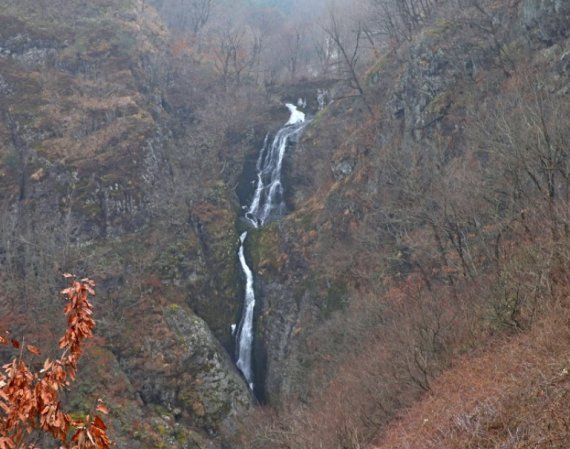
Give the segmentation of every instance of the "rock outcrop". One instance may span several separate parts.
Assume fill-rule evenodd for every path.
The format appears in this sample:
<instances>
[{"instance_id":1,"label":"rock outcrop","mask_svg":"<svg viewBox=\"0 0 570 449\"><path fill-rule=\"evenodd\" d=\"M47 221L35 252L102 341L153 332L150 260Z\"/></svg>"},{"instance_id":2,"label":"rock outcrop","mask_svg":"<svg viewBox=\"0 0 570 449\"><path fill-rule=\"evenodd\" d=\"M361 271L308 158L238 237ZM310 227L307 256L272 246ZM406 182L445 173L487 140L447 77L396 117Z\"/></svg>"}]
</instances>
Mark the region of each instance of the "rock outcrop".
<instances>
[{"instance_id":1,"label":"rock outcrop","mask_svg":"<svg viewBox=\"0 0 570 449\"><path fill-rule=\"evenodd\" d=\"M5 317L29 316L18 329L36 339L60 333L61 325L59 303L44 301L47 295L56 296L60 286L59 272L71 271L97 279L99 296L94 307L102 350L93 352L94 364L86 360L83 382L72 401L78 413L88 412L92 397L102 396L113 410L115 437L125 447L209 447L225 431L231 432L240 414L250 406L252 400L241 377L236 373L227 350L234 349L230 326L237 318L239 280L235 256L237 241L233 185L240 173L243 156L262 136L236 125L236 132L211 125L206 116L217 110L206 101L208 87L196 88L192 69L169 54L169 33L153 9L140 2L120 1L59 2L38 7L35 1L7 2L0 14L0 282L15 295L0 298ZM117 376L113 379L97 364L98 360ZM195 77L208 84L208 77Z\"/></svg>"},{"instance_id":2,"label":"rock outcrop","mask_svg":"<svg viewBox=\"0 0 570 449\"><path fill-rule=\"evenodd\" d=\"M485 1L483 9L442 11L409 43L381 58L368 74L367 102L376 106L375 114L368 114L361 99L336 101L320 112L304 133L297 149L292 154L287 179L294 211L279 225L279 230L264 228L252 243L263 301L259 317L260 359L264 361L266 395L270 402L279 403L292 396L304 401L308 394L311 373L334 371L334 362L326 360L341 358L343 331L335 332L335 320L356 298L379 295L384 289L383 278L404 276L415 269L409 247L400 241L412 228L441 220L445 206L430 202L411 225L409 216L398 215L400 209L419 200L422 190L422 169L438 170L468 150L467 137L480 123L479 108L521 72L540 65L541 83L548 92L560 96L566 95L570 18L568 1L526 0L510 6ZM316 362L314 352L319 352L321 359Z\"/></svg>"}]
</instances>

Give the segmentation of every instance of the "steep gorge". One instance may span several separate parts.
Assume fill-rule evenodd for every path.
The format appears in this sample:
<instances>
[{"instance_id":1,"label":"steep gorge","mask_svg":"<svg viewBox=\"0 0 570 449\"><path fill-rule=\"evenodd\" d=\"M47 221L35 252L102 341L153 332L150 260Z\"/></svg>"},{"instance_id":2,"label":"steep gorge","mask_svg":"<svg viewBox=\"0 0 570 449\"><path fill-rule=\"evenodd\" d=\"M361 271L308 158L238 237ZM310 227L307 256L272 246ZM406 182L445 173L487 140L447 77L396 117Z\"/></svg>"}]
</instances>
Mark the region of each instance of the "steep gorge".
<instances>
[{"instance_id":1,"label":"steep gorge","mask_svg":"<svg viewBox=\"0 0 570 449\"><path fill-rule=\"evenodd\" d=\"M267 136L257 158L256 169L256 180L251 181L255 186L253 196L249 205L242 206L245 212L243 217L247 223L255 229L259 229L271 221L279 220L286 211L285 196L285 187L282 181L282 172L285 155L301 134L307 124L304 113L288 102L286 106L290 112L290 117L286 124L280 129L272 139ZM241 234L238 254L240 265L246 279L242 316L236 328L236 364L244 376L251 390L257 392L259 398L264 396L263 390L255 381L254 374L257 365L254 358L255 311L256 299L253 274L247 262L245 255L245 247L249 231L245 231ZM263 379L264 371L261 367L257 370Z\"/></svg>"},{"instance_id":2,"label":"steep gorge","mask_svg":"<svg viewBox=\"0 0 570 449\"><path fill-rule=\"evenodd\" d=\"M34 0L8 2L0 17L0 257L2 289L0 326L31 337L47 347L60 330L59 305L45 299L57 297L59 272L75 271L98 279L97 316L99 341L87 354L82 381L69 400L75 411L85 412L94 398L104 397L111 407L114 436L122 447L297 447L361 447L370 443L391 419L424 394L453 361L494 336L529 330L545 304L564 292L566 236L553 243L542 238L542 229L564 236L565 210L541 199L544 170L531 154L521 156L527 167L506 160L505 140L492 123L518 123L509 111L533 111L539 97L556 148L566 148L569 67L569 9L565 2L530 0L505 4L483 1L483 11L454 2L437 10L432 20L409 41L370 60L361 96L339 79L307 80L267 88L220 89L208 60L198 63L175 46L161 19L146 2L68 1L36 11ZM279 129L288 117L282 103L306 97L315 116L285 160L280 205L290 213L275 220L253 208L256 196L250 176L267 133ZM255 401L231 359L239 362L230 325L240 321L243 288L238 257L248 220L248 263L256 280L257 308L252 331L255 385L273 412L245 422L246 437L227 442ZM332 102L319 111L317 89L327 88ZM569 190L563 174L550 184L564 196ZM530 166L540 179L537 188L523 173ZM521 143L536 136L518 128ZM240 208L252 197L248 215Z\"/></svg>"},{"instance_id":3,"label":"steep gorge","mask_svg":"<svg viewBox=\"0 0 570 449\"><path fill-rule=\"evenodd\" d=\"M263 303L258 326L261 356L267 361L266 392L277 416L259 412L246 428L243 447L366 447L382 429L418 398L431 393L433 384L459 356L513 334L544 326L540 317L554 309L567 318L565 257L567 241L563 234L568 187L566 181L568 122L568 4L530 0L505 4L498 2L446 2L414 39L377 59L366 74L364 97L338 93L335 101L315 117L292 156L290 177L292 212L277 225L266 227L257 235L253 251ZM433 439L435 448L470 438L470 434L453 439L454 428L437 420L434 431L450 431L449 438ZM395 422L385 447L414 440L414 434L394 438L400 429ZM550 178L543 164L546 158L558 167L559 179ZM538 424L531 433L534 442L546 434ZM568 424L568 416L558 404L556 419ZM552 358L563 364L566 351L559 347ZM560 442L540 447L565 447L564 435L559 433ZM419 429L415 447L423 447ZM508 441L506 433L494 441ZM521 439L515 447L527 447ZM568 395L562 386L557 394Z\"/></svg>"}]
</instances>

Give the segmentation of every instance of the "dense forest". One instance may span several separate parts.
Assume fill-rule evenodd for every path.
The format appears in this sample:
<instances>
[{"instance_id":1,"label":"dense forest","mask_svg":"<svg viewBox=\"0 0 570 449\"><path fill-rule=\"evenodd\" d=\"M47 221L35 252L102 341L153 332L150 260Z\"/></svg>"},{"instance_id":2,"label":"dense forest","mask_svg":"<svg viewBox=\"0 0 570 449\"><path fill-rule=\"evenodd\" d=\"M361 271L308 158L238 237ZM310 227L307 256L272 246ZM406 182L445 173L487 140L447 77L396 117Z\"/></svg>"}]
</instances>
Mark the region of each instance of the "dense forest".
<instances>
[{"instance_id":1,"label":"dense forest","mask_svg":"<svg viewBox=\"0 0 570 449\"><path fill-rule=\"evenodd\" d=\"M523 449L570 448L570 1L559 0L0 0L0 363L0 448L54 447L105 448L112 442L123 448L224 449Z\"/></svg>"}]
</instances>

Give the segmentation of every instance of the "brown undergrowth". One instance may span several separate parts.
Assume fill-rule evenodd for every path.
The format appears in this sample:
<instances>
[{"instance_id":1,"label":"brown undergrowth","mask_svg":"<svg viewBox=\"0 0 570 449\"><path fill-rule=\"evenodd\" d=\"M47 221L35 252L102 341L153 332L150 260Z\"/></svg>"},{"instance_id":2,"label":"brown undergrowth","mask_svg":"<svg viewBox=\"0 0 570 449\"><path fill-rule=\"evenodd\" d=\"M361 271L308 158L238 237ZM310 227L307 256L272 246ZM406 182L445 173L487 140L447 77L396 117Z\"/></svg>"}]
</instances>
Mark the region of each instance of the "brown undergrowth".
<instances>
[{"instance_id":1,"label":"brown undergrowth","mask_svg":"<svg viewBox=\"0 0 570 449\"><path fill-rule=\"evenodd\" d=\"M376 441L379 449L536 448L566 448L570 440L570 416L566 409L570 394L570 311L568 297L568 250L565 244L545 238L526 243L521 247L505 244L501 271L450 287L432 285L429 289L419 276L412 275L400 282L387 282L383 300L362 298L340 316L333 317L323 335L315 334L307 342L312 362L319 368L307 382L313 382L311 391L321 391L304 403L290 404L279 409L267 408L256 411L243 428L240 445L249 448L364 448ZM539 225L533 227L534 235L539 234Z\"/></svg>"},{"instance_id":2,"label":"brown undergrowth","mask_svg":"<svg viewBox=\"0 0 570 449\"><path fill-rule=\"evenodd\" d=\"M570 401L570 316L567 297L562 297L530 332L496 342L487 350L481 354L457 360L452 367L434 382L431 392L394 422L379 439L376 448L436 449L506 448L520 449L535 448L567 448L570 443L570 416L567 405Z\"/></svg>"}]
</instances>

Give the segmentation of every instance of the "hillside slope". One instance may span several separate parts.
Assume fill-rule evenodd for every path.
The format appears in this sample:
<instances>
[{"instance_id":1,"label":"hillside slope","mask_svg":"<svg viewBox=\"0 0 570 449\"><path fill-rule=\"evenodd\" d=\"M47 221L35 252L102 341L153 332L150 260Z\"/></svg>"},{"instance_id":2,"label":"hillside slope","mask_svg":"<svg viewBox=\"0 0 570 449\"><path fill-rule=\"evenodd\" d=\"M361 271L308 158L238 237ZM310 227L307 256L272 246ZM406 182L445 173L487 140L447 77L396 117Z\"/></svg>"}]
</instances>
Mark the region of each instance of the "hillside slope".
<instances>
[{"instance_id":1,"label":"hillside slope","mask_svg":"<svg viewBox=\"0 0 570 449\"><path fill-rule=\"evenodd\" d=\"M329 79L301 79L287 85L263 84L253 76L225 73L208 52L220 43L171 34L151 5L160 1L61 0L57 1L9 0L0 13L0 330L7 329L46 350L55 343L63 325L57 294L63 271L88 275L99 282L95 308L98 335L80 371L81 379L66 401L80 415L100 396L111 406L111 434L123 448L284 448L441 447L566 447L569 421L564 405L568 395L568 287L570 280L570 100L570 2L550 0L451 0L421 3L431 6L411 32L396 43L373 46L366 73L354 72L360 92L338 62ZM260 229L250 230L247 248L259 297L254 348L256 384L266 405L259 407L232 362L232 326L238 321L243 283L236 258L239 233L244 229L240 206L252 192L251 173L266 134L287 121L282 102L307 97L312 121L286 159L283 177L290 214ZM332 101L317 112L317 91L324 88ZM256 47L259 36L247 29L229 38L249 36ZM1 361L14 355L2 349Z\"/></svg>"},{"instance_id":2,"label":"hillside slope","mask_svg":"<svg viewBox=\"0 0 570 449\"><path fill-rule=\"evenodd\" d=\"M228 98L209 104L208 95L216 89L214 72L172 53L172 38L154 10L138 1L51 1L38 8L38 1L5 1L0 16L0 281L1 326L45 349L52 347L64 325L57 294L64 282L60 274L69 271L98 280L98 297L95 302L98 342L89 350L77 386L67 400L75 413L87 413L93 400L102 396L112 409L112 435L122 447L205 447L235 425L236 417L252 405L252 396L232 363L228 350L234 347L229 325L235 322L240 308L236 296L240 283L234 259L238 237L234 226L236 203L233 187L240 173L245 153L254 149L270 124L262 109L248 116L250 128L245 129L238 118L212 124L213 114L234 113L245 107ZM2 361L11 356L3 350Z\"/></svg>"},{"instance_id":3,"label":"hillside slope","mask_svg":"<svg viewBox=\"0 0 570 449\"><path fill-rule=\"evenodd\" d=\"M243 447L366 447L386 425L418 398L433 391L435 380L461 355L483 348L498 336L533 330L553 303L563 301L568 274L567 198L568 193L569 83L570 9L568 3L527 0L519 2L441 2L415 36L377 59L362 80L367 86L361 96L350 90L336 94L338 99L320 112L305 133L288 169L294 211L278 226L260 231L254 251L264 300L259 320L259 358L266 361L265 385L271 409L255 414L244 432ZM555 369L563 369L565 351L560 347ZM502 428L498 441L506 441L510 425ZM520 395L530 384L519 384ZM485 356L499 357L498 349Z\"/></svg>"},{"instance_id":4,"label":"hillside slope","mask_svg":"<svg viewBox=\"0 0 570 449\"><path fill-rule=\"evenodd\" d=\"M396 420L381 437L377 448L502 448L567 448L570 441L570 417L567 406L570 396L569 362L570 324L568 320L568 304L560 308L555 308L530 332L493 345L483 354L459 360L434 382L430 394Z\"/></svg>"}]
</instances>

